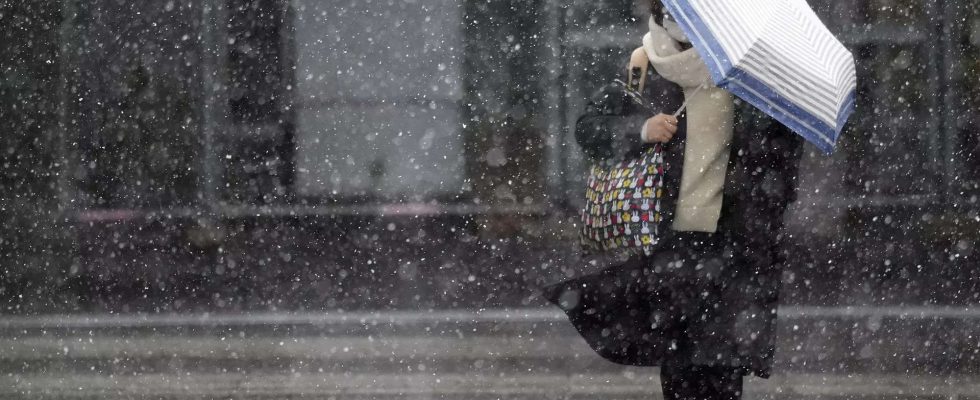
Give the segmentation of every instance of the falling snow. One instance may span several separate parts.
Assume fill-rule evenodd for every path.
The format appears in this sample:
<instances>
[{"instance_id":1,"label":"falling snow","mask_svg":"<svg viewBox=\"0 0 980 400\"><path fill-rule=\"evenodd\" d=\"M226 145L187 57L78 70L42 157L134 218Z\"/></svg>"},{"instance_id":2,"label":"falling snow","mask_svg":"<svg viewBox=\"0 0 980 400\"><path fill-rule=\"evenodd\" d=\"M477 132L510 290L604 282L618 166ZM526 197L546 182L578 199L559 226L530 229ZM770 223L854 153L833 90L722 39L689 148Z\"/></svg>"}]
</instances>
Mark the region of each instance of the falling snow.
<instances>
[{"instance_id":1,"label":"falling snow","mask_svg":"<svg viewBox=\"0 0 980 400\"><path fill-rule=\"evenodd\" d=\"M575 128L594 93L624 74L626 63L647 29L646 1L470 0L191 0L141 1L0 0L0 186L0 398L555 398L660 398L656 370L607 361L584 341L565 313L541 295L541 287L592 272L579 250L580 213L591 160L576 141ZM807 143L801 152L796 197L782 218L758 214L759 224L786 223L770 243L783 261L769 278L779 293L772 379L747 379L746 399L783 398L970 399L980 365L980 1L811 0L815 13L854 55L858 75L857 108L830 157ZM768 337L753 324L775 312L748 308L730 312L731 327L750 343ZM763 193L781 192L783 182L761 167L750 172ZM690 273L710 273L712 265L698 264Z\"/></svg>"}]
</instances>

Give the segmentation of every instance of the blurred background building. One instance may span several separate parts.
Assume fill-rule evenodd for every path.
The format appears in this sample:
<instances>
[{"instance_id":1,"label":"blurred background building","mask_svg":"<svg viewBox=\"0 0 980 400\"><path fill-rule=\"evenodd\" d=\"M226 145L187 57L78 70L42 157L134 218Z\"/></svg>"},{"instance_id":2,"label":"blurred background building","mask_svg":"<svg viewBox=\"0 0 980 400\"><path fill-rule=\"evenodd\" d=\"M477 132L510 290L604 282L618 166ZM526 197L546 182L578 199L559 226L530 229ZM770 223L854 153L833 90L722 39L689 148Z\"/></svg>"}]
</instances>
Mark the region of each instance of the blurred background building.
<instances>
[{"instance_id":1,"label":"blurred background building","mask_svg":"<svg viewBox=\"0 0 980 400\"><path fill-rule=\"evenodd\" d=\"M37 0L0 4L0 158L4 171L0 183L0 313L480 308L544 305L533 290L545 280L562 274L575 247L574 221L581 194L584 164L570 131L589 94L618 76L630 51L638 45L646 24L642 4L629 0L426 0L404 1L221 0L111 1ZM858 109L836 153L828 158L809 146L803 165L800 199L790 212L784 297L788 305L972 305L980 303L980 106L980 1L815 0L810 3L857 56L860 89Z\"/></svg>"}]
</instances>

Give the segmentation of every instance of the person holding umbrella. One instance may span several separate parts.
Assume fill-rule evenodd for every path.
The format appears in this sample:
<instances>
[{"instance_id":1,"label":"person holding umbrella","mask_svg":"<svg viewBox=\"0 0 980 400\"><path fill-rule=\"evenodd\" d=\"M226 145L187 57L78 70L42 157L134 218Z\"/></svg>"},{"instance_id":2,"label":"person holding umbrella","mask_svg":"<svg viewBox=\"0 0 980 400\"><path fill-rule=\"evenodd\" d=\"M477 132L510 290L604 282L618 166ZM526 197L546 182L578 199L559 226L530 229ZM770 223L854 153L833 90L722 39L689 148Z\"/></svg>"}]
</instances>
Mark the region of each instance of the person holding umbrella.
<instances>
[{"instance_id":1,"label":"person holding umbrella","mask_svg":"<svg viewBox=\"0 0 980 400\"><path fill-rule=\"evenodd\" d=\"M543 287L544 297L563 309L574 327L601 357L625 365L659 367L664 398L671 400L732 400L741 398L743 377L752 374L766 379L771 375L775 344L775 325L781 273L785 258L778 245L783 238L783 214L796 195L798 168L803 142L793 131L715 85L707 67L681 28L658 0L650 0L649 32L631 58L631 71L640 68L639 93L660 112L630 106L623 86L608 85L595 94L576 126L575 136L584 153L595 161L636 157L648 146L661 143L666 167L663 231L653 254L611 257L582 258L595 271ZM686 111L673 115L680 107Z\"/></svg>"}]
</instances>

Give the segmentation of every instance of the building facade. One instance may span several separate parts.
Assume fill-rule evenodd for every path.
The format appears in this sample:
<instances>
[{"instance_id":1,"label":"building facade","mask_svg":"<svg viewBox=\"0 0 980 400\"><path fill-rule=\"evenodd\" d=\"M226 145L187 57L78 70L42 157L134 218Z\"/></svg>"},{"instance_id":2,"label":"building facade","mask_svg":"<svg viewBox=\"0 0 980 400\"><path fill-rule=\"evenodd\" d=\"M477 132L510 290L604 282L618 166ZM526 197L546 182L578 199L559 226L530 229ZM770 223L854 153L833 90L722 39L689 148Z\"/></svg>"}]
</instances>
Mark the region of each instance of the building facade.
<instances>
[{"instance_id":1,"label":"building facade","mask_svg":"<svg viewBox=\"0 0 980 400\"><path fill-rule=\"evenodd\" d=\"M219 291L222 302L244 308L281 307L382 306L411 303L421 290L443 292L425 304L448 307L532 303L536 279L559 273L575 239L573 224L585 167L570 130L590 93L618 76L628 53L639 44L645 24L642 5L631 0L420 0L408 2L277 0L169 0L165 2L51 1L49 39L57 41L55 88L44 97L54 106L50 150L58 217L78 244L63 251L67 273L61 284L105 300L98 307L113 307L113 300L154 293L150 307L200 295L210 280L237 283L240 289ZM789 214L791 252L798 255L786 274L791 301L803 303L898 302L903 291L919 292L907 301L931 301L933 291L957 282L940 303L974 302L977 228L980 220L980 2L894 0L818 1L811 4L856 55L860 84L857 110L835 155L826 157L810 146L804 160L800 199ZM397 302L367 288L361 297L337 289L349 277L361 276L360 286L398 287ZM309 302L291 303L261 288L271 282L311 293ZM182 295L165 289L174 285L190 289ZM836 283L852 278L867 283L841 286ZM486 280L481 289L466 283ZM514 255L526 248L535 256Z\"/></svg>"}]
</instances>

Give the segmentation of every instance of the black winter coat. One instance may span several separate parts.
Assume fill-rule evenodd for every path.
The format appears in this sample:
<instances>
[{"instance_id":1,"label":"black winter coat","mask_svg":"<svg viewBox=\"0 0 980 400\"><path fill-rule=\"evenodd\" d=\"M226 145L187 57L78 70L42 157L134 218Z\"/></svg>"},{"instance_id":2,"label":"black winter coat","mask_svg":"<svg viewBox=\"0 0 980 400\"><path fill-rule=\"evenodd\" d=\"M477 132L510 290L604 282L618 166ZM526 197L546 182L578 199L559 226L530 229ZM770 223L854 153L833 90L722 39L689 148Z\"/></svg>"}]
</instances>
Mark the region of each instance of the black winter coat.
<instances>
[{"instance_id":1,"label":"black winter coat","mask_svg":"<svg viewBox=\"0 0 980 400\"><path fill-rule=\"evenodd\" d=\"M575 327L598 354L611 361L633 366L706 365L734 367L761 377L770 376L775 346L775 323L783 259L779 253L784 211L795 198L802 140L790 130L746 104L739 103L718 233L667 232L654 256L624 259L596 272L544 287L543 296L564 310ZM576 125L576 138L585 153L596 162L635 157L643 150L638 131L650 114L630 104L620 86L610 85L599 90ZM664 207L672 211L680 184L686 133L686 118L679 118L679 131L665 148L666 175ZM681 87L660 77L651 66L643 94L669 115L683 103ZM665 225L669 228L672 212L665 213Z\"/></svg>"}]
</instances>

